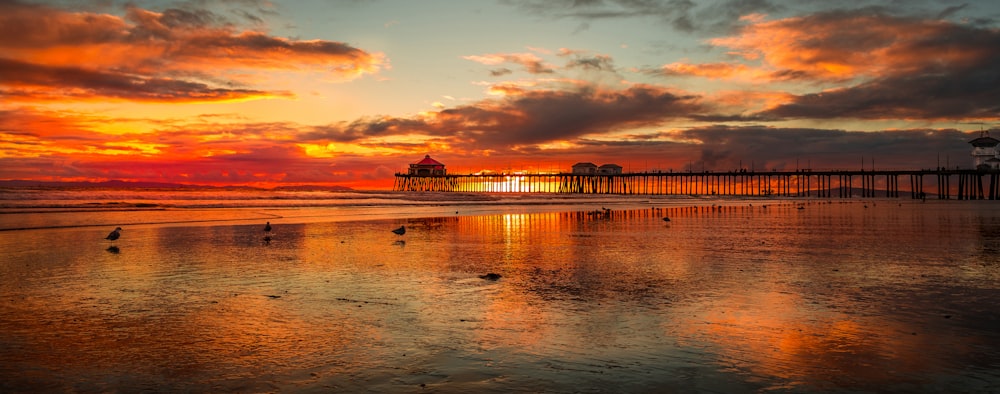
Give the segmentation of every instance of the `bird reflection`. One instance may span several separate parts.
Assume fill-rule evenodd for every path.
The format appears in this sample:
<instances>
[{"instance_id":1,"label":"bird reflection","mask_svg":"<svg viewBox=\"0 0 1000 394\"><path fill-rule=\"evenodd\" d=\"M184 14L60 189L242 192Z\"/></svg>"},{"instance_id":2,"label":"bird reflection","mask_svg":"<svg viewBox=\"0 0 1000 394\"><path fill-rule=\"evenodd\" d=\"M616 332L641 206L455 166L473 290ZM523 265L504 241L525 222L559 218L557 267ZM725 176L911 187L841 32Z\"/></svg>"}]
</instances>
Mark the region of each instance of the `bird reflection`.
<instances>
[{"instance_id":1,"label":"bird reflection","mask_svg":"<svg viewBox=\"0 0 1000 394\"><path fill-rule=\"evenodd\" d=\"M120 249L116 246L110 246L105 250L108 252L112 254L118 254L120 253Z\"/></svg>"}]
</instances>

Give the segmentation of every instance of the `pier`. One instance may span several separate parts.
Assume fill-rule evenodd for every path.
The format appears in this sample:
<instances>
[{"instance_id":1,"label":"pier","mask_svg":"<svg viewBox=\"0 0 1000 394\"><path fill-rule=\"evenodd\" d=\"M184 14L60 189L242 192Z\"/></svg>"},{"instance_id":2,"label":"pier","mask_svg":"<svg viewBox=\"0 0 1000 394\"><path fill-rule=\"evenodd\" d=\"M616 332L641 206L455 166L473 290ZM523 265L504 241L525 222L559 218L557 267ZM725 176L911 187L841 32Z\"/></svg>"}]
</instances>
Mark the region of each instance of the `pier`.
<instances>
[{"instance_id":1,"label":"pier","mask_svg":"<svg viewBox=\"0 0 1000 394\"><path fill-rule=\"evenodd\" d=\"M995 200L1000 198L1000 170L937 169L933 170L812 171L808 170L787 171L681 172L648 172L613 174L523 174L519 173L499 174L438 175L396 174L393 190L401 191L472 192L497 193L563 193L586 194L660 195L706 195L729 196L848 198L855 197L869 198L880 197L899 198L907 195L914 200L934 196L940 199L976 200ZM933 180L931 193L924 189L925 178Z\"/></svg>"}]
</instances>

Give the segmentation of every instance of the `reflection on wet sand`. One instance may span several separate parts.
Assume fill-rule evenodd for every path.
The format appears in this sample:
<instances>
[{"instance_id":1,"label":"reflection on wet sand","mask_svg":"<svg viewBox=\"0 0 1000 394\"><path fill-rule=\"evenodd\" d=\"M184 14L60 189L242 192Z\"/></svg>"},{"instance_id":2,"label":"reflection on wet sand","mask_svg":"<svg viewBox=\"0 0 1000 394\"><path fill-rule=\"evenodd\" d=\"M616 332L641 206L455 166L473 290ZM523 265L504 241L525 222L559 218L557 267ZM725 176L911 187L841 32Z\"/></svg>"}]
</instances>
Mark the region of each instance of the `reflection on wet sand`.
<instances>
[{"instance_id":1,"label":"reflection on wet sand","mask_svg":"<svg viewBox=\"0 0 1000 394\"><path fill-rule=\"evenodd\" d=\"M1000 216L968 205L946 206L810 202L803 211L794 204L740 205L621 210L593 208L576 212L486 215L361 222L275 223L269 244L261 241L260 225L136 226L118 242L118 254L72 243L90 228L8 232L0 247L9 262L2 266L0 289L0 389L7 391L292 391L307 390L412 392L419 390L496 392L521 391L576 392L586 388L607 392L680 391L988 391L997 389L1000 348L993 309L1000 273L997 256L983 251L1000 243ZM391 230L405 225L405 248Z\"/></svg>"}]
</instances>

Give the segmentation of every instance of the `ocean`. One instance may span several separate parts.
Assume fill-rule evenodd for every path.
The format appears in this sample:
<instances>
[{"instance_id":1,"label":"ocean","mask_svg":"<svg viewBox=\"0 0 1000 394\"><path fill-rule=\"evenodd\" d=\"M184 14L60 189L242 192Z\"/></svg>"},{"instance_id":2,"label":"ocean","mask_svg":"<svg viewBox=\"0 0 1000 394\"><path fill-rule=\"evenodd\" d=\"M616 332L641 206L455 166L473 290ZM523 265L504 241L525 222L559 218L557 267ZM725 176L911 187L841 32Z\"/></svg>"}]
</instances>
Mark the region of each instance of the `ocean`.
<instances>
[{"instance_id":1,"label":"ocean","mask_svg":"<svg viewBox=\"0 0 1000 394\"><path fill-rule=\"evenodd\" d=\"M18 189L0 193L0 392L548 392L557 393L708 392L848 392L1000 392L1000 213L995 202L892 199L738 199L683 197L349 192L283 192L232 190L162 190ZM110 230L123 227L119 240L104 240ZM390 231L405 225L403 236Z\"/></svg>"},{"instance_id":2,"label":"ocean","mask_svg":"<svg viewBox=\"0 0 1000 394\"><path fill-rule=\"evenodd\" d=\"M632 207L651 205L691 204L692 199L666 196L604 196L561 194L506 193L496 194L474 193L364 191L279 191L248 189L212 189L196 188L140 189L65 188L0 188L0 231L7 230L58 227L136 225L162 225L184 223L253 222L262 220L313 221L346 221L437 216L472 215L517 212L567 211L590 207L600 208L609 205Z\"/></svg>"}]
</instances>

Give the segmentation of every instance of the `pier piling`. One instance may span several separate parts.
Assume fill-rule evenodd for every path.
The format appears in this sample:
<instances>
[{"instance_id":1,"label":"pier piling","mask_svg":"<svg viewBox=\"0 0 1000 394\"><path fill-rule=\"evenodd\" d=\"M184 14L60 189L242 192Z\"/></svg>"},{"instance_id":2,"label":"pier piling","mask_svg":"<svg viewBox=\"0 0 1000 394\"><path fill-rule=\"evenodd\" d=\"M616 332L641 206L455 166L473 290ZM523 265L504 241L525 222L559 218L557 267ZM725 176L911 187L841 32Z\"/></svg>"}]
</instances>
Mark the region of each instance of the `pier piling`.
<instances>
[{"instance_id":1,"label":"pier piling","mask_svg":"<svg viewBox=\"0 0 1000 394\"><path fill-rule=\"evenodd\" d=\"M925 199L924 177L932 177L936 181L937 199L951 199L953 192L958 200L1000 199L1000 172L977 170L948 170L940 168L935 170L883 171L748 171L744 170L727 172L646 172L608 175L602 174L587 175L563 173L559 174L501 174L429 175L396 174L393 190L400 191L471 192L496 193L562 193L585 194L664 195L714 195L723 196L790 197L851 198L900 197L900 176L909 176L909 192L912 199ZM957 187L953 189L950 181L954 176L957 180Z\"/></svg>"}]
</instances>

